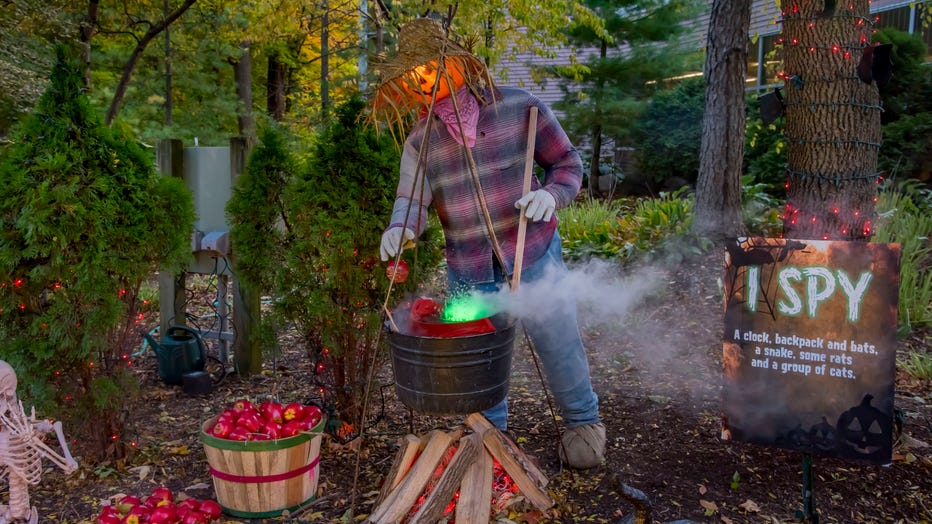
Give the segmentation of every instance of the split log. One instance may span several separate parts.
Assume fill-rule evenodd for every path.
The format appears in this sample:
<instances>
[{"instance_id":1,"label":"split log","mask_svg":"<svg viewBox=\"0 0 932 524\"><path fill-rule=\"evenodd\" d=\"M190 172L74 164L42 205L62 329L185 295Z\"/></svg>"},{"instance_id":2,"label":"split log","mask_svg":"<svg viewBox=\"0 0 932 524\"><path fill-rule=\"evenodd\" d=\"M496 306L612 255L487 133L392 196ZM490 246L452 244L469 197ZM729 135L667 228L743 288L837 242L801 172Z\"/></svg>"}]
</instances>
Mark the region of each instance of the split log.
<instances>
[{"instance_id":1,"label":"split log","mask_svg":"<svg viewBox=\"0 0 932 524\"><path fill-rule=\"evenodd\" d=\"M443 517L444 512L452 500L471 463L475 462L478 455L487 455L477 434L472 434L459 439L459 445L454 455L444 470L440 478L430 491L427 498L410 520L410 524L434 524ZM489 511L484 514L465 519L458 522L483 522L488 519Z\"/></svg>"},{"instance_id":2,"label":"split log","mask_svg":"<svg viewBox=\"0 0 932 524\"><path fill-rule=\"evenodd\" d=\"M466 424L475 432L481 435L484 445L491 455L499 462L515 483L528 501L535 507L541 510L546 510L553 506L554 502L544 488L548 481L547 477L536 467L528 456L512 441L479 413L473 413L467 417Z\"/></svg>"},{"instance_id":3,"label":"split log","mask_svg":"<svg viewBox=\"0 0 932 524\"><path fill-rule=\"evenodd\" d=\"M418 455L423 449L427 441L414 435L409 434L399 439L399 449L397 452L391 468L387 474L379 494L373 507L378 508L387 497L392 490L401 482Z\"/></svg>"},{"instance_id":4,"label":"split log","mask_svg":"<svg viewBox=\"0 0 932 524\"><path fill-rule=\"evenodd\" d=\"M491 455L483 449L477 455L476 459L471 463L460 485L460 494L457 501L455 518L455 522L484 522L485 516L490 515L493 483L494 479L493 462ZM473 432L472 437L481 439L481 435Z\"/></svg>"},{"instance_id":5,"label":"split log","mask_svg":"<svg viewBox=\"0 0 932 524\"><path fill-rule=\"evenodd\" d=\"M426 446L404 478L380 505L373 512L365 521L375 524L389 524L399 522L406 516L410 509L423 492L425 487L431 479L437 467L458 435L451 435L439 430L434 430L429 434Z\"/></svg>"}]
</instances>

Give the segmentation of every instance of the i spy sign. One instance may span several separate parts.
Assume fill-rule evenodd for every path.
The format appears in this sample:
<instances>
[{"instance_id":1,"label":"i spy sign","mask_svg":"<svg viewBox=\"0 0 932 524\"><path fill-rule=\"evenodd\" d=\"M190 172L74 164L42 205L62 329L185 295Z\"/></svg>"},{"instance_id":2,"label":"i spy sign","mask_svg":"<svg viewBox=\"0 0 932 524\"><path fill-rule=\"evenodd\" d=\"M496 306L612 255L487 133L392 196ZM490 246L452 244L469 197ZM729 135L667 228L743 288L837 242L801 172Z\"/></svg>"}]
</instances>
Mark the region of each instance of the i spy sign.
<instances>
[{"instance_id":1,"label":"i spy sign","mask_svg":"<svg viewBox=\"0 0 932 524\"><path fill-rule=\"evenodd\" d=\"M760 238L742 238L728 240L724 272L726 291L725 300L723 438L885 464L891 460L899 262L899 245L860 242L812 241Z\"/></svg>"}]
</instances>

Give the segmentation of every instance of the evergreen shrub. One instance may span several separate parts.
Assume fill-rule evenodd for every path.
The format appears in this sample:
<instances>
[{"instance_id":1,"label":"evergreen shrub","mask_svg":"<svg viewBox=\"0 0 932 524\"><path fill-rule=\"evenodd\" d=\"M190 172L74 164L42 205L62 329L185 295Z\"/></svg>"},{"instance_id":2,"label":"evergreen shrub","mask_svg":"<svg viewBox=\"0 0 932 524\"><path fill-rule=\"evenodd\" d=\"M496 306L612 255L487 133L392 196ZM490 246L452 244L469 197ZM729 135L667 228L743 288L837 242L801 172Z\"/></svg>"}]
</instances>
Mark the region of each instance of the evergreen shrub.
<instances>
[{"instance_id":1,"label":"evergreen shrub","mask_svg":"<svg viewBox=\"0 0 932 524\"><path fill-rule=\"evenodd\" d=\"M265 319L267 333L280 333L282 325L294 325L305 343L322 403L345 421L359 421L369 373L381 344L382 316L389 283L385 275L386 266L378 257L381 234L391 215L400 157L391 137L364 126L360 119L365 103L355 98L337 108L336 119L317 138L305 163L296 162L301 152L290 152L278 129L265 129L228 206L238 274L272 297L272 315ZM436 266L441 258L439 235L433 227L416 249L403 252L413 272L406 283L394 286L394 294L413 290L420 271Z\"/></svg>"},{"instance_id":2,"label":"evergreen shrub","mask_svg":"<svg viewBox=\"0 0 932 524\"><path fill-rule=\"evenodd\" d=\"M12 132L13 143L0 153L0 315L0 356L17 370L21 395L47 413L64 419L68 434L83 436L100 458L125 456L130 446L125 421L136 380L127 369L132 347L139 342L138 323L141 290L157 269L175 270L190 256L189 241L194 219L193 199L180 180L160 176L154 167L154 159L130 138L104 126L91 110L84 92L82 70L60 48L49 86L33 113Z\"/></svg>"}]
</instances>

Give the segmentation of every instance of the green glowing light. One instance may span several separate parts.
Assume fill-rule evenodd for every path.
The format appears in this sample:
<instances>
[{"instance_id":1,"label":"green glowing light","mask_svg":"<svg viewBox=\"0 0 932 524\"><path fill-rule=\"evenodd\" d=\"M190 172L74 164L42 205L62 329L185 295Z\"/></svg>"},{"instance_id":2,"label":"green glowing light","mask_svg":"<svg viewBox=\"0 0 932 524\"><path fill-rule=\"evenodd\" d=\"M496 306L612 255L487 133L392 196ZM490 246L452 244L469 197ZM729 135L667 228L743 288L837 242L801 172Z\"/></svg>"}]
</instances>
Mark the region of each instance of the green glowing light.
<instances>
[{"instance_id":1,"label":"green glowing light","mask_svg":"<svg viewBox=\"0 0 932 524\"><path fill-rule=\"evenodd\" d=\"M488 317L490 314L487 303L476 296L470 295L466 296L453 297L446 303L441 316L441 320L445 322L465 322Z\"/></svg>"}]
</instances>

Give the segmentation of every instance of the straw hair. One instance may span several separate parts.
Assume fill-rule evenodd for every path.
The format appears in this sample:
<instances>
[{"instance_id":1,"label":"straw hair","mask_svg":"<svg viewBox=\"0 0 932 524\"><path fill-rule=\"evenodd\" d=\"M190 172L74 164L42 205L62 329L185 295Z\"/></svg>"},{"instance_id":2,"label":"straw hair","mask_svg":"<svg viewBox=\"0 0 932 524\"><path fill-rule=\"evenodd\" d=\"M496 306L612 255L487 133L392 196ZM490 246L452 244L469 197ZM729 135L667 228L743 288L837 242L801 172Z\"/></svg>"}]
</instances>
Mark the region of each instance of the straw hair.
<instances>
[{"instance_id":1,"label":"straw hair","mask_svg":"<svg viewBox=\"0 0 932 524\"><path fill-rule=\"evenodd\" d=\"M425 109L424 99L430 99L433 106L433 93L421 91L421 76L415 69L433 61L439 69L437 80L444 83L450 75L448 68L456 68L462 75L465 85L481 103L485 103L483 92L486 86L495 88L483 60L471 53L467 48L453 40L450 34L436 19L421 18L410 21L400 28L397 52L388 59L377 63L380 81L371 103L370 123L387 123L394 134L402 131L412 112L419 112Z\"/></svg>"}]
</instances>

